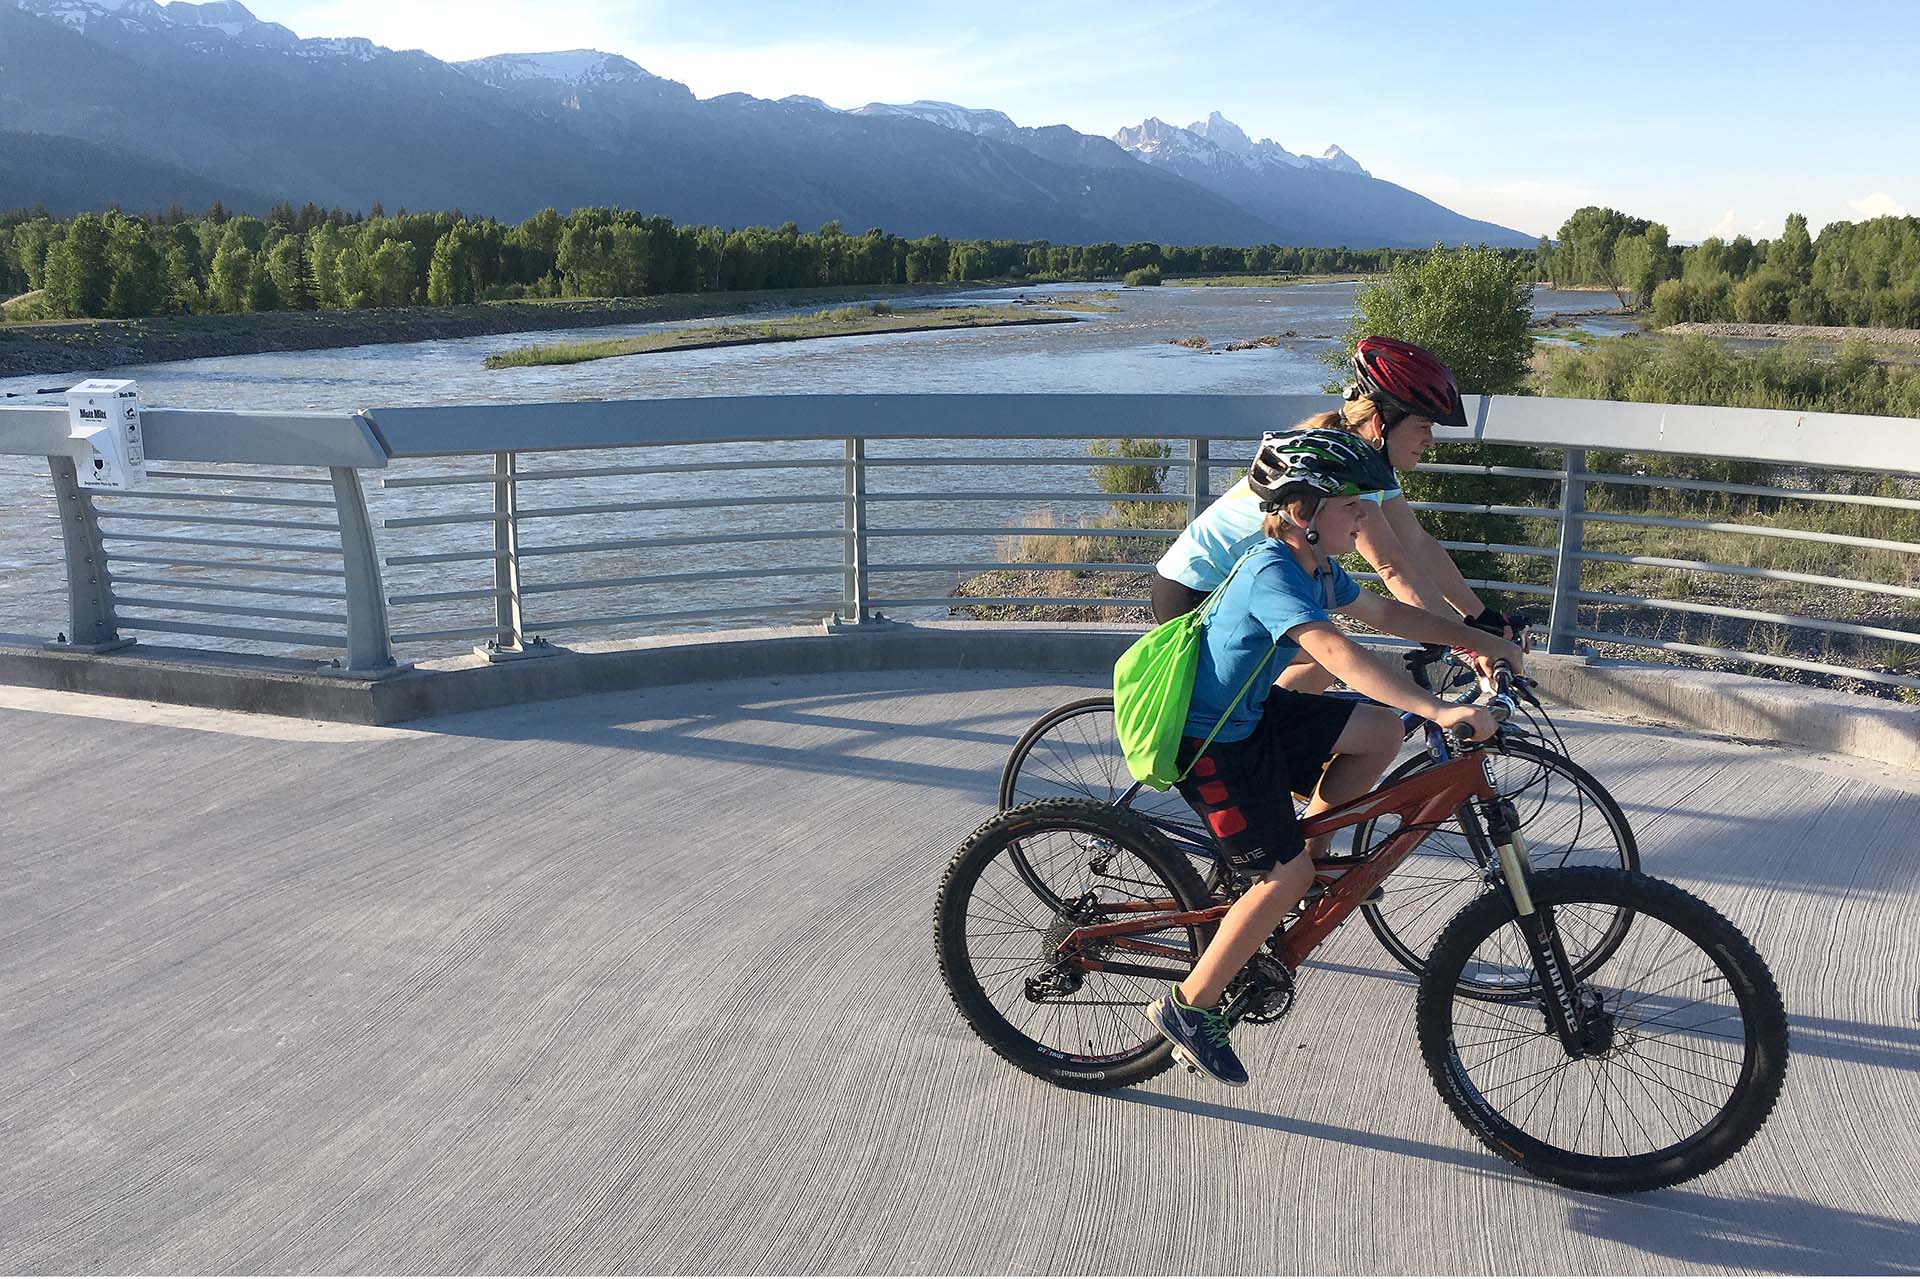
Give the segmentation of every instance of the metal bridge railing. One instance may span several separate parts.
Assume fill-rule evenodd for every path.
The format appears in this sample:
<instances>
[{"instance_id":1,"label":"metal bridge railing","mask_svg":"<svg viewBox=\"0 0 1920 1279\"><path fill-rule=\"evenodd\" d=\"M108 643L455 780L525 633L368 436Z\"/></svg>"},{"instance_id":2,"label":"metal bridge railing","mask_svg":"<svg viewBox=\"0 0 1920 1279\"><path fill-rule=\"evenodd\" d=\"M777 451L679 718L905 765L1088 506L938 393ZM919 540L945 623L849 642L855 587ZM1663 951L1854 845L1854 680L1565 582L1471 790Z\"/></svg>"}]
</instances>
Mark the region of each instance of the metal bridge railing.
<instances>
[{"instance_id":1,"label":"metal bridge railing","mask_svg":"<svg viewBox=\"0 0 1920 1279\"><path fill-rule=\"evenodd\" d=\"M76 484L63 409L0 408L0 455L44 456L58 498L70 612L60 643L100 651L147 632L226 648L318 654L347 671L391 669L395 651L427 655L478 644L500 659L552 651L544 639L824 616L852 628L919 610L1069 605L1096 611L1143 607L1136 585L1174 532L1162 526L1082 527L1081 514L1166 507L1170 525L1194 516L1245 467L1253 438L1327 407L1323 396L979 395L765 397L384 409L355 414L246 414L150 409L144 417L153 483L136 493L101 493ZM1920 513L1920 493L1903 481L1884 492L1830 491L1829 474L1871 456L1884 476L1920 477L1920 442L1906 419L1492 396L1468 402L1473 426L1441 440L1527 446L1526 465L1427 464L1426 473L1513 483L1513 500L1414 502L1427 513L1517 520L1524 537L1449 537L1449 550L1490 554L1505 570L1473 586L1551 602L1551 648L1600 643L1920 688L1902 669L1920 641L1904 617L1814 616L1773 601L1695 598L1700 581L1842 593L1853 601L1916 601L1917 539L1793 526L1789 512ZM1766 484L1644 474L1588 465L1592 451L1763 463ZM1664 632L1691 617L1816 637L1815 644L1747 646ZM1071 575L1059 588L951 596L966 577L1008 571ZM1126 496L1100 492L1091 466L1163 467L1162 492ZM1069 553L1035 560L1005 553L1010 540L1080 537L1102 544L1113 560ZM1162 460L1087 456L1088 439L1166 440L1172 455ZM1745 505L1734 513L1643 510L1647 494ZM1836 548L1839 567L1778 562L1812 548ZM1646 571L1659 590L1622 585L1623 570ZM1866 644L1899 660L1840 661ZM1739 564L1730 538L1767 551ZM379 472L370 494L360 472Z\"/></svg>"}]
</instances>

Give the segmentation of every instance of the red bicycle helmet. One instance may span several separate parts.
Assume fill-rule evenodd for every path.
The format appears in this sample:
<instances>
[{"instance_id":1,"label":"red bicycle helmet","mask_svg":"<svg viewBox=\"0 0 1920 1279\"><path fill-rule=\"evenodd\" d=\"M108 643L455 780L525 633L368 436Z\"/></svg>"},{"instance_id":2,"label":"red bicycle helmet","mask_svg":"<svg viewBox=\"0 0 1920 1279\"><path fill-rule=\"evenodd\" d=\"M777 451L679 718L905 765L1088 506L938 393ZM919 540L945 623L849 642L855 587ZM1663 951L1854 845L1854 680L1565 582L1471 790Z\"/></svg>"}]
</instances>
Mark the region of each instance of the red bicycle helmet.
<instances>
[{"instance_id":1,"label":"red bicycle helmet","mask_svg":"<svg viewBox=\"0 0 1920 1279\"><path fill-rule=\"evenodd\" d=\"M1359 341L1352 362L1357 391L1384 409L1398 410L1402 415L1425 417L1437 424L1463 428L1468 425L1460 392L1451 373L1440 360L1420 346L1385 337L1371 336Z\"/></svg>"}]
</instances>

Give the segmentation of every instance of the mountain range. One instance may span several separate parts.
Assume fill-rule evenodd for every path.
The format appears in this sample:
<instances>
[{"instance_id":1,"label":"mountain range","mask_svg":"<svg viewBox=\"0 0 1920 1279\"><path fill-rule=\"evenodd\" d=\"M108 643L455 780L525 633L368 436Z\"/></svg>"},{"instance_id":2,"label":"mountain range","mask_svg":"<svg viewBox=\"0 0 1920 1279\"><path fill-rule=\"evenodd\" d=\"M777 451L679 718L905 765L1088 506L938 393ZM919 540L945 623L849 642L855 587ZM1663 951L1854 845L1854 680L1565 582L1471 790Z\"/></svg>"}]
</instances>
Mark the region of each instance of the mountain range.
<instances>
[{"instance_id":1,"label":"mountain range","mask_svg":"<svg viewBox=\"0 0 1920 1279\"><path fill-rule=\"evenodd\" d=\"M727 226L838 221L847 229L971 238L1420 247L1438 242L1529 246L1532 236L1460 215L1370 173L1336 145L1320 156L1296 155L1269 139L1256 142L1218 113L1183 129L1152 118L1103 138L1062 126L1019 127L1003 113L925 101L839 110L807 96L771 101L735 93L707 99L618 55L589 50L499 56L454 63L353 38L303 39L282 25L258 20L239 0L0 0L0 208L43 204L61 214L116 203L134 209L213 200L256 210L279 199L345 207L457 208L515 220L547 206L618 205L689 222Z\"/></svg>"}]
</instances>

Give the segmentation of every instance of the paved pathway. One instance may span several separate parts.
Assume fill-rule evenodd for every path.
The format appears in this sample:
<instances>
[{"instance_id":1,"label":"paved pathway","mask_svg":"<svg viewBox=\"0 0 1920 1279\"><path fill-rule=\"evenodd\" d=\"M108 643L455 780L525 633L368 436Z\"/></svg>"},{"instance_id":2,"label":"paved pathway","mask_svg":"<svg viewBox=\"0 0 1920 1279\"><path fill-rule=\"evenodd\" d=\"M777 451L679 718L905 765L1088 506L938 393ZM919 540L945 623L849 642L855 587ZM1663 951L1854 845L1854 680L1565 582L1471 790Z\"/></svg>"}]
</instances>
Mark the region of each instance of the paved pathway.
<instances>
[{"instance_id":1,"label":"paved pathway","mask_svg":"<svg viewBox=\"0 0 1920 1279\"><path fill-rule=\"evenodd\" d=\"M1358 925L1330 943L1292 1019L1249 1036L1255 1086L1232 1094L1179 1074L1110 1096L1058 1092L999 1063L954 1015L930 956L930 898L946 858L989 808L1000 761L1022 725L1081 689L1021 676L914 673L724 684L510 708L404 729L350 729L0 688L0 1272L254 1271L1323 1272L1568 1273L1815 1270L1920 1273L1919 778L1861 765L1642 728L1575 722L1574 752L1627 803L1650 868L1703 893L1748 930L1775 967L1794 1019L1794 1063L1780 1109L1752 1147L1721 1171L1676 1190L1614 1202L1520 1178L1468 1139L1430 1088L1413 1043L1410 987Z\"/></svg>"}]
</instances>

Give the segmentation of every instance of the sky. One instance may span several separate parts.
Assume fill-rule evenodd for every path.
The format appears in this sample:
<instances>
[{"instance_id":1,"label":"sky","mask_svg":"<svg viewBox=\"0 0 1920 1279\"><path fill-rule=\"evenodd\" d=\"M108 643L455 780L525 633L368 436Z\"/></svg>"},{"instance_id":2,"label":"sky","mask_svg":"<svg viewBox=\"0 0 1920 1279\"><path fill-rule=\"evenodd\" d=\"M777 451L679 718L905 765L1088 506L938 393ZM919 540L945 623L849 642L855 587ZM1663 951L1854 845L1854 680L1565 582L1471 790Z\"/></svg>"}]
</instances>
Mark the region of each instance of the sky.
<instances>
[{"instance_id":1,"label":"sky","mask_svg":"<svg viewBox=\"0 0 1920 1279\"><path fill-rule=\"evenodd\" d=\"M1550 235L1577 206L1600 203L1667 224L1675 240L1778 234L1787 212L1805 213L1815 231L1829 221L1920 212L1920 95L1914 89L1920 6L1905 0L1821 3L1614 0L1601 6L1462 0L1438 4L1380 0L1101 0L1100 4L1002 0L933 4L909 0L839 0L831 4L750 0L248 0L257 17L286 24L301 36L357 36L446 59L588 47L618 53L707 97L738 91L769 98L806 93L838 107L926 98L1003 111L1025 127L1062 123L1099 136L1152 116L1183 126L1219 110L1250 134L1311 155L1335 142L1371 171L1468 215Z\"/></svg>"}]
</instances>

